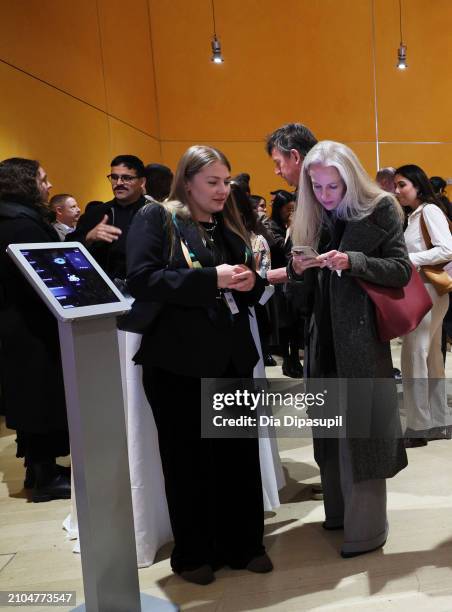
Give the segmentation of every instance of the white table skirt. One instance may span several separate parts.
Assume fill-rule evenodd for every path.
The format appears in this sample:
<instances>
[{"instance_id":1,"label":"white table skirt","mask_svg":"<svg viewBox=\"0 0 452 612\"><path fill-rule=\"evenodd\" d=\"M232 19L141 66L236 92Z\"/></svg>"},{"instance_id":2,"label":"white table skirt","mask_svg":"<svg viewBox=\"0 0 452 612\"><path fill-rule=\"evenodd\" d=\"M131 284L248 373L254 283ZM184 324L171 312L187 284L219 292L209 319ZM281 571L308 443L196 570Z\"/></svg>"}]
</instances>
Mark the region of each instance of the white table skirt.
<instances>
[{"instance_id":1,"label":"white table skirt","mask_svg":"<svg viewBox=\"0 0 452 612\"><path fill-rule=\"evenodd\" d=\"M118 337L125 408L134 519L138 564L139 568L153 564L157 550L164 544L172 539L172 535L167 506L156 428L152 412L146 398L141 381L142 368L134 364L132 360L140 345L141 335L127 332L118 331ZM285 483L275 438L260 438L259 444L265 510L270 510L280 505L278 491ZM72 511L62 524L71 539L77 539L73 552L80 552L78 540L75 494L73 489L72 500ZM253 373L255 377L265 377L259 338L255 318L250 316L250 324L261 358Z\"/></svg>"}]
</instances>

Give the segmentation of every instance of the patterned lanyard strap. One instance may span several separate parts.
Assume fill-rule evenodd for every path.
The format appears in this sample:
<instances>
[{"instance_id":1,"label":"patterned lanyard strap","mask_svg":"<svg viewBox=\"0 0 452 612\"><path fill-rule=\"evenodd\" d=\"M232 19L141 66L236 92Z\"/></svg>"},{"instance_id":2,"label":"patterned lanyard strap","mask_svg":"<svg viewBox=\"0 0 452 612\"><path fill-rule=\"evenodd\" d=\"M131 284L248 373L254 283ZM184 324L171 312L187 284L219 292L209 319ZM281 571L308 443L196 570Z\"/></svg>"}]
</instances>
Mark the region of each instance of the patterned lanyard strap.
<instances>
[{"instance_id":1,"label":"patterned lanyard strap","mask_svg":"<svg viewBox=\"0 0 452 612\"><path fill-rule=\"evenodd\" d=\"M173 211L172 216L172 220L178 235L180 239L180 242L183 254L190 269L191 268L201 268L203 267L190 247L185 237L181 234L176 215Z\"/></svg>"},{"instance_id":2,"label":"patterned lanyard strap","mask_svg":"<svg viewBox=\"0 0 452 612\"><path fill-rule=\"evenodd\" d=\"M189 267L192 268L203 268L197 257L190 247L185 237L181 233L175 212L172 212L172 218L173 224L180 239L182 251ZM245 259L244 264L250 267L253 257L252 251L247 245L245 248Z\"/></svg>"}]
</instances>

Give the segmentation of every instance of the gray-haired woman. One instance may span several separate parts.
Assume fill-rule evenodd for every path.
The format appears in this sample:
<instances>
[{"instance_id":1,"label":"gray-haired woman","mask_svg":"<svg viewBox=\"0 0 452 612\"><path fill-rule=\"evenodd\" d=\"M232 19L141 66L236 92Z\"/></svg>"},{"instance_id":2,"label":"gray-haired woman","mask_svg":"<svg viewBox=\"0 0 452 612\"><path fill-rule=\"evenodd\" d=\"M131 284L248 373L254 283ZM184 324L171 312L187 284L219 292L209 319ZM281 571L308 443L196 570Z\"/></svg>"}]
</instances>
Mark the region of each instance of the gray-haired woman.
<instances>
[{"instance_id":1,"label":"gray-haired woman","mask_svg":"<svg viewBox=\"0 0 452 612\"><path fill-rule=\"evenodd\" d=\"M317 144L306 156L300 180L299 200L293 226L293 245L311 246L321 254L311 258L295 255L289 265L289 275L305 285L309 319L305 352L305 374L309 377L347 379L347 402L346 437L340 439L314 438L315 457L321 471L326 519L324 525L326 529L345 529L341 555L349 558L378 548L385 543L388 531L386 512L386 478L392 477L408 464L402 439L395 384L392 378L392 362L389 342L380 341L377 334L374 306L356 280L361 279L389 287L402 287L408 283L411 273L409 260L404 240L399 206L394 198L376 186L367 175L353 151L339 143L324 141Z\"/></svg>"}]
</instances>

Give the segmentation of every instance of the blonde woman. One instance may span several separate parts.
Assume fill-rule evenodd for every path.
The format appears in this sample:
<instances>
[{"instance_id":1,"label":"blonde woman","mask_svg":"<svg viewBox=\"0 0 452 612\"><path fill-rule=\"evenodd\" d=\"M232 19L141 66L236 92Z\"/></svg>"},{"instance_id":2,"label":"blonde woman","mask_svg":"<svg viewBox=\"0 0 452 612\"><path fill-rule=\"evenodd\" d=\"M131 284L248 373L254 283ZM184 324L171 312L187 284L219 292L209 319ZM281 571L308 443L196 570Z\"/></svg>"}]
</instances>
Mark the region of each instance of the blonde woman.
<instances>
[{"instance_id":1,"label":"blonde woman","mask_svg":"<svg viewBox=\"0 0 452 612\"><path fill-rule=\"evenodd\" d=\"M379 188L367 175L352 150L340 143L324 141L314 146L306 156L300 180L299 200L293 226L293 245L310 246L320 254L311 258L294 256L288 268L289 277L304 284L309 317L305 352L307 377L347 379L347 401L346 436L340 439L314 438L315 457L320 469L324 493L325 529L345 529L341 555L346 558L372 551L384 545L388 532L386 509L386 478L392 477L408 464L402 439L395 384L392 378L392 361L389 343L380 341L377 335L374 307L367 295L357 282L357 278L391 287L402 287L409 281L411 270L403 235L400 210L394 198ZM375 378L386 379L377 383Z\"/></svg>"},{"instance_id":2,"label":"blonde woman","mask_svg":"<svg viewBox=\"0 0 452 612\"><path fill-rule=\"evenodd\" d=\"M433 307L425 316L417 328L403 338L401 362L404 396L404 404L407 420L405 446L410 447L425 446L429 439L441 439L450 437L451 414L447 404L444 363L441 351L442 322L449 306L449 294L439 295L433 285L423 276L424 281L433 303ZM395 175L396 195L400 203L409 213L405 237L410 259L415 266L444 263L452 259L452 238L444 207L434 194L427 176L419 166L409 164L398 168ZM429 238L431 243L430 247L426 244Z\"/></svg>"},{"instance_id":3,"label":"blonde woman","mask_svg":"<svg viewBox=\"0 0 452 612\"><path fill-rule=\"evenodd\" d=\"M201 377L251 378L258 355L250 330L248 308L259 300L266 284L256 273L248 236L230 194L230 164L222 153L212 147L194 146L188 149L179 162L168 201L164 205L150 204L137 215L129 231L127 256L129 292L139 301L158 303L161 308L156 319L145 332L135 361L143 366L143 384L156 421L168 504L175 545L171 557L172 570L188 581L207 585L214 580L214 571L224 565L261 573L271 571L272 564L263 547L263 503L257 439L201 439Z\"/></svg>"}]
</instances>

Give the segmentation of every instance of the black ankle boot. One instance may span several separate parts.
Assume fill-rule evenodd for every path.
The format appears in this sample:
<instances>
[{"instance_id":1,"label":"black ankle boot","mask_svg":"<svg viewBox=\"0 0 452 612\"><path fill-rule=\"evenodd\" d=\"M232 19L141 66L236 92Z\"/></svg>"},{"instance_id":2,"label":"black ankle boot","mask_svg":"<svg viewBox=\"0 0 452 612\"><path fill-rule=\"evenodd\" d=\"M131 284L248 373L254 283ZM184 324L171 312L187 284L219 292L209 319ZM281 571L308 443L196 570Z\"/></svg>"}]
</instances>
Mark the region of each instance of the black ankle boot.
<instances>
[{"instance_id":1,"label":"black ankle boot","mask_svg":"<svg viewBox=\"0 0 452 612\"><path fill-rule=\"evenodd\" d=\"M71 495L71 489L70 478L60 472L57 468L55 462L48 461L46 462L34 463L32 467L35 477L35 483L32 495L32 501L36 503L48 501L55 499L70 499Z\"/></svg>"},{"instance_id":2,"label":"black ankle boot","mask_svg":"<svg viewBox=\"0 0 452 612\"><path fill-rule=\"evenodd\" d=\"M32 489L35 485L36 478L34 466L31 465L26 467L25 477L24 482L24 489ZM60 464L55 464L55 468L57 473L71 480L71 467L64 466L58 465Z\"/></svg>"},{"instance_id":3,"label":"black ankle boot","mask_svg":"<svg viewBox=\"0 0 452 612\"><path fill-rule=\"evenodd\" d=\"M303 365L300 361L299 357L297 356L291 356L290 361L291 359L291 368L293 372L298 376L296 377L303 377Z\"/></svg>"},{"instance_id":4,"label":"black ankle boot","mask_svg":"<svg viewBox=\"0 0 452 612\"><path fill-rule=\"evenodd\" d=\"M284 357L283 359L282 368L282 372L284 376L292 377L292 374L291 365L289 357Z\"/></svg>"},{"instance_id":5,"label":"black ankle boot","mask_svg":"<svg viewBox=\"0 0 452 612\"><path fill-rule=\"evenodd\" d=\"M286 376L293 378L303 378L303 373L302 366L298 360L298 368L290 357L285 357L283 360L282 369L282 373Z\"/></svg>"},{"instance_id":6,"label":"black ankle boot","mask_svg":"<svg viewBox=\"0 0 452 612\"><path fill-rule=\"evenodd\" d=\"M179 575L185 580L192 583L200 585L207 585L215 580L215 576L212 569L209 565L203 565L203 566L196 568L192 570L185 570L181 571Z\"/></svg>"}]
</instances>

